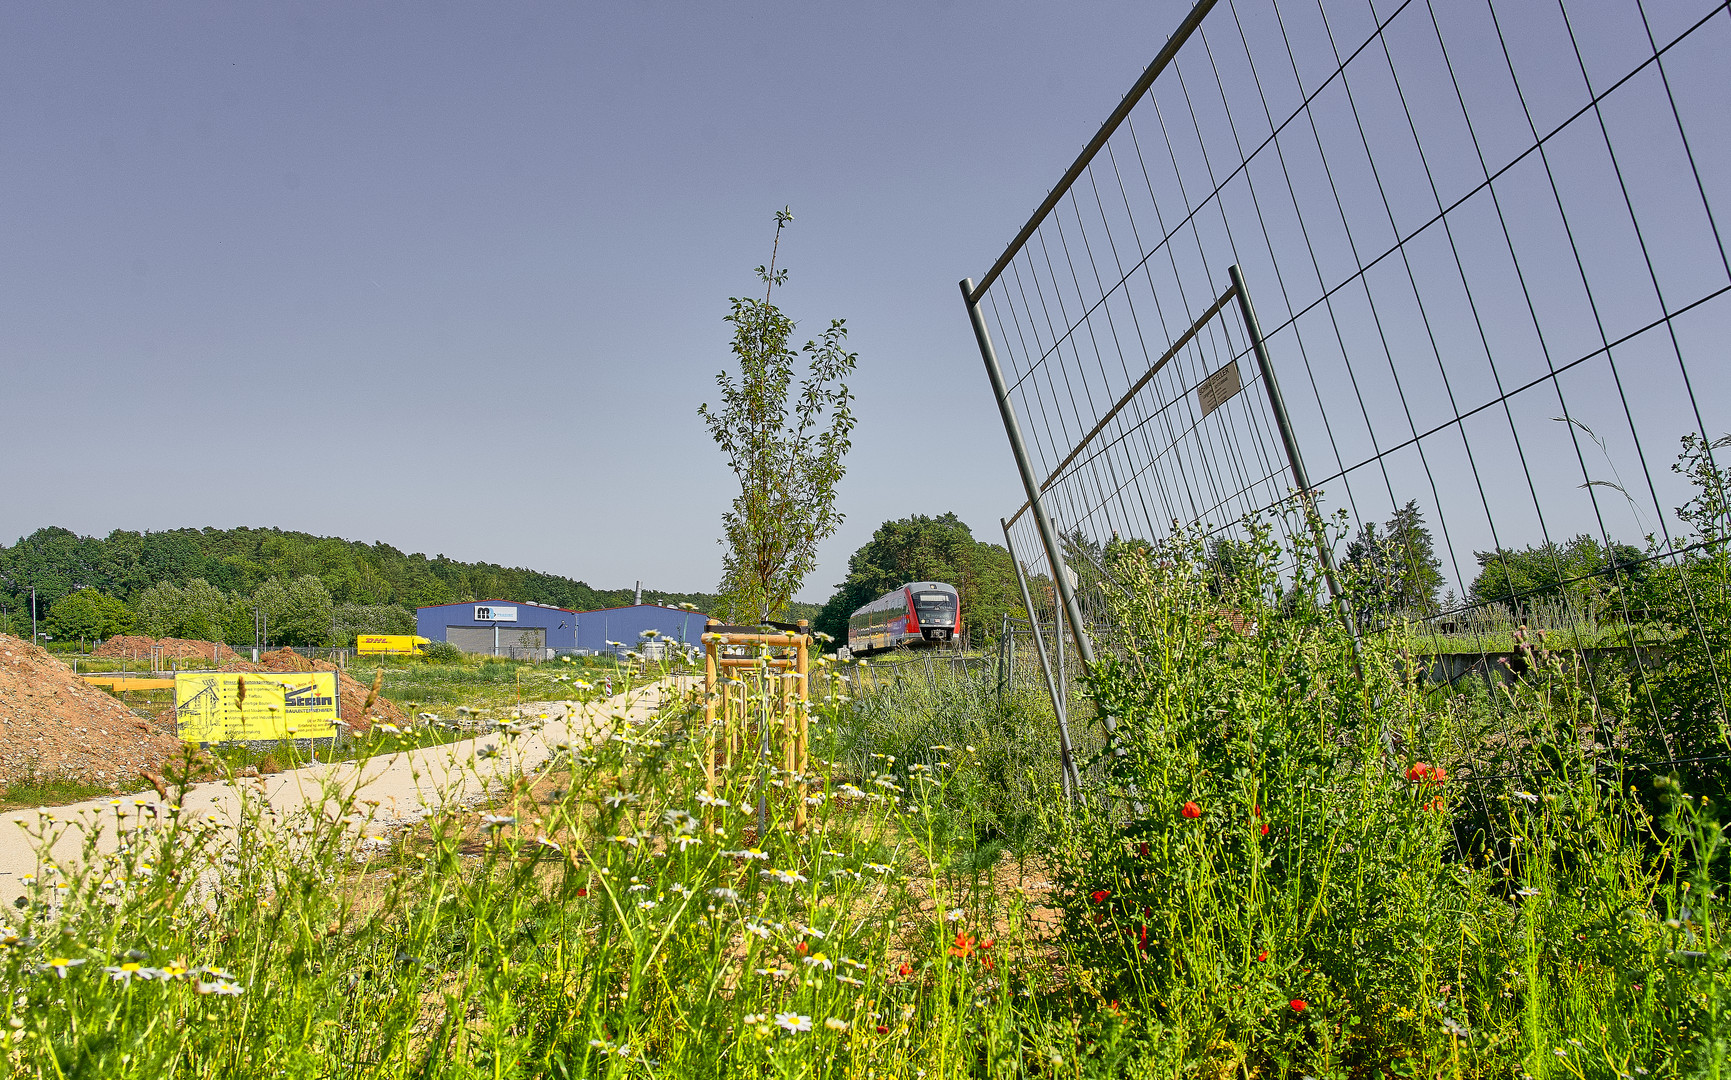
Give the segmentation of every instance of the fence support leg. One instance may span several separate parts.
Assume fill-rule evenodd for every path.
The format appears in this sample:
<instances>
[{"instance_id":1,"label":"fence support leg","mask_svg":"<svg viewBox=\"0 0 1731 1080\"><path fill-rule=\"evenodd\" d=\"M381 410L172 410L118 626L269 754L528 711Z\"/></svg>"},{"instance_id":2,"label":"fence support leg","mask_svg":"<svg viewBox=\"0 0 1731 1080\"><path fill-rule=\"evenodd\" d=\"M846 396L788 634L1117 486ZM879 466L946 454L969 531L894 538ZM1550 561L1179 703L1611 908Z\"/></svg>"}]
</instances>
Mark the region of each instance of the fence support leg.
<instances>
[{"instance_id":1,"label":"fence support leg","mask_svg":"<svg viewBox=\"0 0 1731 1080\"><path fill-rule=\"evenodd\" d=\"M1015 551L1007 522L1000 521L1016 573L1025 608L1028 613L1031 630L1056 716L1060 738L1061 776L1066 801L1073 800L1080 786L1080 780L1074 758L1065 709L1059 695L1021 562Z\"/></svg>"},{"instance_id":2,"label":"fence support leg","mask_svg":"<svg viewBox=\"0 0 1731 1080\"><path fill-rule=\"evenodd\" d=\"M808 693L808 650L809 634L807 620L799 620L800 633L796 638L791 672L793 679L783 679L785 706L788 712L793 743L793 764L799 780L793 787L795 803L794 821L796 830L803 830L807 823L807 808L805 800L807 790L809 719L807 707Z\"/></svg>"}]
</instances>

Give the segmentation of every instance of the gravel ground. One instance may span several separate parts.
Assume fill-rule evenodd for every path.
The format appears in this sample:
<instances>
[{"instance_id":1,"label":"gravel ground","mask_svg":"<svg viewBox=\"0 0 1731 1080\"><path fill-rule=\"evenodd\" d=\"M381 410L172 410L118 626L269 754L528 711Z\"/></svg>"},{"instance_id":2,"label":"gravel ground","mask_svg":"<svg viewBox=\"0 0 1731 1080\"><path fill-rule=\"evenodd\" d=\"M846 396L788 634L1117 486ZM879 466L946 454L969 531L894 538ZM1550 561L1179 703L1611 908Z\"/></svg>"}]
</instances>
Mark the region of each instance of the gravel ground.
<instances>
[{"instance_id":1,"label":"gravel ground","mask_svg":"<svg viewBox=\"0 0 1731 1080\"><path fill-rule=\"evenodd\" d=\"M184 798L182 814L239 821L243 786L266 799L282 816L326 803L331 786L348 791L359 785L359 798L378 801L377 812L365 830L376 837L420 820L428 811L447 806L479 804L504 780L518 773L530 773L548 762L559 743L597 742L607 737L619 717L645 722L659 707L664 696L683 689L676 681L668 680L636 691L583 705L573 702L534 702L516 707L526 725L538 723L543 726L511 739L496 732L465 740L352 762L316 765L273 775L191 785ZM6 812L4 820L32 826L41 818L76 826L64 829L48 853L38 851L37 841L16 825L0 824L0 902L9 903L23 892L22 875L42 872L45 853L65 867L80 858L86 829L98 832L98 851L114 852L116 811L150 813L167 801L151 791L142 796L99 799L67 806Z\"/></svg>"}]
</instances>

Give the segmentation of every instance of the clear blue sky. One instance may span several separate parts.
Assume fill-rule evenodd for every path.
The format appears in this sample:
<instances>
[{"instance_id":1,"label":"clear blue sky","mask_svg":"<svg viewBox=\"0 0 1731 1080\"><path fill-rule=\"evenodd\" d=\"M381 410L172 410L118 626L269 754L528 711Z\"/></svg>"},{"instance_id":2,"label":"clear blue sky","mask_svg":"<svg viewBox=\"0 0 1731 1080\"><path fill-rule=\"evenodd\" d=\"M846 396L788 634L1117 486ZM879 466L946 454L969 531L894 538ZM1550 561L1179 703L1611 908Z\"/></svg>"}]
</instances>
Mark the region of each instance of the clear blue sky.
<instances>
[{"instance_id":1,"label":"clear blue sky","mask_svg":"<svg viewBox=\"0 0 1731 1080\"><path fill-rule=\"evenodd\" d=\"M883 519L955 510L988 540L1021 497L955 283L985 269L1163 41L1185 6L1172 3L915 3L900 4L10 5L0 15L0 359L6 386L0 534L6 541L52 523L80 532L267 524L572 575L604 587L713 588L719 571L718 523L730 481L695 412L728 357L727 297L757 288L750 269L767 258L774 210L790 204L797 219L782 248L791 283L777 298L809 334L844 316L860 356L858 441L840 499L848 518L802 596L823 600L853 551Z\"/></svg>"}]
</instances>

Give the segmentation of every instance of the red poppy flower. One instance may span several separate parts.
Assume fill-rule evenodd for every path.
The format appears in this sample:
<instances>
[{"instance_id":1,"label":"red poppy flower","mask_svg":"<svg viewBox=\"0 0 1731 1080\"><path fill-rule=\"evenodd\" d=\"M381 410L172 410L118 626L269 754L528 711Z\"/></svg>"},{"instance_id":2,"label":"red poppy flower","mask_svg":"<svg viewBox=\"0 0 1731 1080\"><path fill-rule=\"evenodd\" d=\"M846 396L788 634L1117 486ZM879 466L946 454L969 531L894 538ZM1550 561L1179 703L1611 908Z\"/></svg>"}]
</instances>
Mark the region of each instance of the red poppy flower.
<instances>
[{"instance_id":1,"label":"red poppy flower","mask_svg":"<svg viewBox=\"0 0 1731 1080\"><path fill-rule=\"evenodd\" d=\"M963 931L957 931L954 943L948 949L949 955L967 959L975 950L975 936L967 934Z\"/></svg>"},{"instance_id":2,"label":"red poppy flower","mask_svg":"<svg viewBox=\"0 0 1731 1080\"><path fill-rule=\"evenodd\" d=\"M804 954L809 951L809 946L805 941L801 941L795 945L796 952Z\"/></svg>"},{"instance_id":3,"label":"red poppy flower","mask_svg":"<svg viewBox=\"0 0 1731 1080\"><path fill-rule=\"evenodd\" d=\"M909 964L904 962L898 967L898 975L905 978L911 974L913 970Z\"/></svg>"},{"instance_id":4,"label":"red poppy flower","mask_svg":"<svg viewBox=\"0 0 1731 1080\"><path fill-rule=\"evenodd\" d=\"M1098 890L1090 894L1092 901L1097 904L1105 902L1111 895L1110 891L1106 890Z\"/></svg>"},{"instance_id":5,"label":"red poppy flower","mask_svg":"<svg viewBox=\"0 0 1731 1080\"><path fill-rule=\"evenodd\" d=\"M1198 804L1193 801L1187 801L1182 808L1182 815L1186 818L1191 819L1200 818L1202 811Z\"/></svg>"},{"instance_id":6,"label":"red poppy flower","mask_svg":"<svg viewBox=\"0 0 1731 1080\"><path fill-rule=\"evenodd\" d=\"M980 943L977 947L981 950L986 950L995 946L995 938L990 938Z\"/></svg>"},{"instance_id":7,"label":"red poppy flower","mask_svg":"<svg viewBox=\"0 0 1731 1080\"><path fill-rule=\"evenodd\" d=\"M1291 999L1290 1006L1294 1013L1303 1013L1308 1007L1308 1003L1301 999Z\"/></svg>"},{"instance_id":8,"label":"red poppy flower","mask_svg":"<svg viewBox=\"0 0 1731 1080\"><path fill-rule=\"evenodd\" d=\"M1439 767L1434 767L1424 762L1416 762L1406 772L1406 779L1411 782L1420 783L1432 783L1441 784L1447 777L1446 770Z\"/></svg>"},{"instance_id":9,"label":"red poppy flower","mask_svg":"<svg viewBox=\"0 0 1731 1080\"><path fill-rule=\"evenodd\" d=\"M880 1035L884 1035L889 1032L889 1028L884 1025L876 1025L876 1032Z\"/></svg>"},{"instance_id":10,"label":"red poppy flower","mask_svg":"<svg viewBox=\"0 0 1731 1080\"><path fill-rule=\"evenodd\" d=\"M1140 925L1138 933L1138 948L1143 951L1146 951L1148 943L1148 933L1146 925Z\"/></svg>"},{"instance_id":11,"label":"red poppy flower","mask_svg":"<svg viewBox=\"0 0 1731 1080\"><path fill-rule=\"evenodd\" d=\"M1269 958L1269 952L1265 949L1260 951L1256 958L1257 962L1266 962Z\"/></svg>"},{"instance_id":12,"label":"red poppy flower","mask_svg":"<svg viewBox=\"0 0 1731 1080\"><path fill-rule=\"evenodd\" d=\"M1267 836L1270 830L1268 825L1265 823L1260 824L1260 836Z\"/></svg>"},{"instance_id":13,"label":"red poppy flower","mask_svg":"<svg viewBox=\"0 0 1731 1080\"><path fill-rule=\"evenodd\" d=\"M583 897L587 897L588 893L587 888L581 888L581 887L575 890L575 895L581 898Z\"/></svg>"},{"instance_id":14,"label":"red poppy flower","mask_svg":"<svg viewBox=\"0 0 1731 1080\"><path fill-rule=\"evenodd\" d=\"M1149 842L1143 842L1139 844L1139 855L1144 858L1149 856L1151 848Z\"/></svg>"}]
</instances>

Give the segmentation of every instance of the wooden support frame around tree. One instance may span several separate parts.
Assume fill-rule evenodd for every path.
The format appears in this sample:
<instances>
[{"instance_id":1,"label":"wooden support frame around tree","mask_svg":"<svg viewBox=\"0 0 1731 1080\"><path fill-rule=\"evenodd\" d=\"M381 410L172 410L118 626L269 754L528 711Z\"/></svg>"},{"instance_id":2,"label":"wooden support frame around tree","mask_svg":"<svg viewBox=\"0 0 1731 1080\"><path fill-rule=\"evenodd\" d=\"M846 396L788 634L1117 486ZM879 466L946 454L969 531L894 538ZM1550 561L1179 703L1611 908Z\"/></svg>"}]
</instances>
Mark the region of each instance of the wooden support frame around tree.
<instances>
[{"instance_id":1,"label":"wooden support frame around tree","mask_svg":"<svg viewBox=\"0 0 1731 1080\"><path fill-rule=\"evenodd\" d=\"M709 796L716 795L719 745L724 744L729 763L745 748L751 701L745 681L736 677L756 675L763 686L763 722L780 728L782 771L798 780L790 787L794 797L794 828L802 830L807 826L806 777L809 767L810 649L814 640L806 620L800 620L798 632L764 633L755 627L726 626L711 619L702 637L705 653L704 713L706 785ZM726 656L722 651L736 646L755 647L757 656Z\"/></svg>"}]
</instances>

